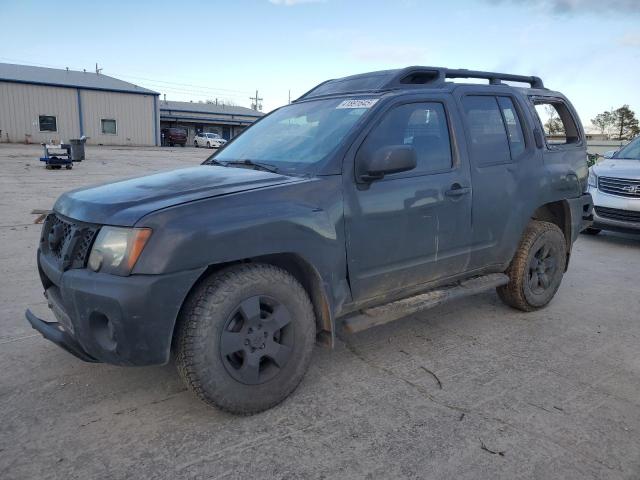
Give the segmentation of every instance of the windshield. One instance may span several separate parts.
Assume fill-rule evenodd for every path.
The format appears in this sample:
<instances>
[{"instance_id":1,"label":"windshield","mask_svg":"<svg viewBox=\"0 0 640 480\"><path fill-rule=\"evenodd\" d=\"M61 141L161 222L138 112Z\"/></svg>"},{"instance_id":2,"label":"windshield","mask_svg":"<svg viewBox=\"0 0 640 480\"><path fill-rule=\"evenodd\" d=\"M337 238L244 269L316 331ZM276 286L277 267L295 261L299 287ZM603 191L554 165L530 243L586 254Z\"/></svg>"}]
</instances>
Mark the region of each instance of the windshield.
<instances>
[{"instance_id":1,"label":"windshield","mask_svg":"<svg viewBox=\"0 0 640 480\"><path fill-rule=\"evenodd\" d=\"M624 147L617 152L614 156L614 158L619 159L627 159L640 160L640 137L638 137L632 141Z\"/></svg>"},{"instance_id":2,"label":"windshield","mask_svg":"<svg viewBox=\"0 0 640 480\"><path fill-rule=\"evenodd\" d=\"M372 105L376 103L377 99L358 100L328 99L288 105L261 120L219 152L211 157L220 162L233 162L249 160L274 166L282 173L299 174L312 172L329 156Z\"/></svg>"},{"instance_id":3,"label":"windshield","mask_svg":"<svg viewBox=\"0 0 640 480\"><path fill-rule=\"evenodd\" d=\"M209 138L219 138L219 135L217 134L209 133L205 135Z\"/></svg>"}]
</instances>

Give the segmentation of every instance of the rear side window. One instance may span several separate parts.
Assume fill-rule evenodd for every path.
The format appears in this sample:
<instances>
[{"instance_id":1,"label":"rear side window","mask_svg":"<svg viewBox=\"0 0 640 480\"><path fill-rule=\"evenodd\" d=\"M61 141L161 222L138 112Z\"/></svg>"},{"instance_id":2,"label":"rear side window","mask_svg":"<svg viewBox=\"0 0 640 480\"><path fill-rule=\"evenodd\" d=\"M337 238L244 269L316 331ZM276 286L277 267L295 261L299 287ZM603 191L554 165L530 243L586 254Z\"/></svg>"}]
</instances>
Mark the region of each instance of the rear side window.
<instances>
[{"instance_id":1,"label":"rear side window","mask_svg":"<svg viewBox=\"0 0 640 480\"><path fill-rule=\"evenodd\" d=\"M485 166L511 162L511 157L508 139L501 111L496 98L492 96L465 96L462 101L466 116L470 137L470 143L469 147L471 156L475 164L479 166Z\"/></svg>"},{"instance_id":2,"label":"rear side window","mask_svg":"<svg viewBox=\"0 0 640 480\"><path fill-rule=\"evenodd\" d=\"M536 111L542 125L546 140L548 146L552 147L579 143L580 139L577 126L567 106L561 100L551 99L533 99Z\"/></svg>"},{"instance_id":3,"label":"rear side window","mask_svg":"<svg viewBox=\"0 0 640 480\"><path fill-rule=\"evenodd\" d=\"M417 155L417 168L407 173L413 176L421 174L431 173L452 169L452 157L449 133L444 107L440 102L407 104L396 107L387 112L381 122L371 131L362 147L367 152L371 154L382 147L396 145L410 145L415 148ZM406 173L397 175L406 176Z\"/></svg>"},{"instance_id":4,"label":"rear side window","mask_svg":"<svg viewBox=\"0 0 640 480\"><path fill-rule=\"evenodd\" d=\"M511 98L507 97L498 97L498 101L506 127L512 158L517 158L524 152L526 147L525 145L523 129L515 107Z\"/></svg>"}]
</instances>

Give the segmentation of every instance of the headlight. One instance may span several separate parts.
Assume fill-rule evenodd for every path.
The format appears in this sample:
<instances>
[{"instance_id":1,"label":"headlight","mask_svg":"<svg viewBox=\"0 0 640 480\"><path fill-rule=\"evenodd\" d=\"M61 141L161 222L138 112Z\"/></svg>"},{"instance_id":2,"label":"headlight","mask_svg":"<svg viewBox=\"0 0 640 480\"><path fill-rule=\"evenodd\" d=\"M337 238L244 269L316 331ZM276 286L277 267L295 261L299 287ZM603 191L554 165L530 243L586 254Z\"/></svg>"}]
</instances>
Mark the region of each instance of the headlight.
<instances>
[{"instance_id":1,"label":"headlight","mask_svg":"<svg viewBox=\"0 0 640 480\"><path fill-rule=\"evenodd\" d=\"M592 169L589 170L588 181L588 185L592 187L597 188L598 178L596 174L594 173Z\"/></svg>"},{"instance_id":2,"label":"headlight","mask_svg":"<svg viewBox=\"0 0 640 480\"><path fill-rule=\"evenodd\" d=\"M140 255L153 230L146 228L127 228L106 226L102 227L95 241L89 258L88 265L91 270L118 275L125 276L129 275Z\"/></svg>"}]
</instances>

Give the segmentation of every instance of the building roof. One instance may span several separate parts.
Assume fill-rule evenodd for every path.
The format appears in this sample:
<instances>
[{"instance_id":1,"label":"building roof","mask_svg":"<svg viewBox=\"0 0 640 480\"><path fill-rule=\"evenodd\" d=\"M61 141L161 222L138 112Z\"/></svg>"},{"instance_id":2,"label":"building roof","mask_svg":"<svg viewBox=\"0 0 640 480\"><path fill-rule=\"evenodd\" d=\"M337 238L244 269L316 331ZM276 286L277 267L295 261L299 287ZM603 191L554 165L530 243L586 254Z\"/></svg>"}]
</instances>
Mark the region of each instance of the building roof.
<instances>
[{"instance_id":1,"label":"building roof","mask_svg":"<svg viewBox=\"0 0 640 480\"><path fill-rule=\"evenodd\" d=\"M233 115L255 117L260 117L264 115L264 113L244 107L210 103L185 102L173 101L165 101L163 100L159 102L159 106L161 113L166 112L201 113L223 115Z\"/></svg>"},{"instance_id":2,"label":"building roof","mask_svg":"<svg viewBox=\"0 0 640 480\"><path fill-rule=\"evenodd\" d=\"M0 63L0 81L51 86L77 88L92 90L96 90L142 94L159 95L159 93L109 76L92 72L85 72L14 64Z\"/></svg>"}]
</instances>

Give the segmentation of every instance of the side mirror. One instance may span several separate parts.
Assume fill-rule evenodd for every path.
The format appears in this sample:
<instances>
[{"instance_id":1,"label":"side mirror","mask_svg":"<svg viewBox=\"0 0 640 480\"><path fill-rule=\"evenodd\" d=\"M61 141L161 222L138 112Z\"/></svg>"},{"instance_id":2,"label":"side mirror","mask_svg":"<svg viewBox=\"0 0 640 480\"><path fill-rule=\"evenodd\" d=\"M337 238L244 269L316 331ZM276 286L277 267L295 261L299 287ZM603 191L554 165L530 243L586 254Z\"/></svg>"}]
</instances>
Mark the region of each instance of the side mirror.
<instances>
[{"instance_id":1,"label":"side mirror","mask_svg":"<svg viewBox=\"0 0 640 480\"><path fill-rule=\"evenodd\" d=\"M616 150L609 150L611 151L606 151L603 155L604 158L609 159L614 157L617 152Z\"/></svg>"},{"instance_id":2,"label":"side mirror","mask_svg":"<svg viewBox=\"0 0 640 480\"><path fill-rule=\"evenodd\" d=\"M417 153L413 146L407 145L393 145L383 147L370 154L365 150L357 153L356 161L357 177L359 181L367 183L384 178L385 175L407 171L414 169L417 165Z\"/></svg>"}]
</instances>

